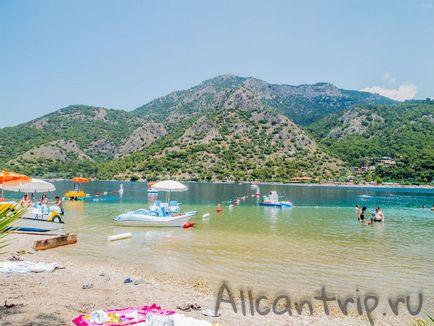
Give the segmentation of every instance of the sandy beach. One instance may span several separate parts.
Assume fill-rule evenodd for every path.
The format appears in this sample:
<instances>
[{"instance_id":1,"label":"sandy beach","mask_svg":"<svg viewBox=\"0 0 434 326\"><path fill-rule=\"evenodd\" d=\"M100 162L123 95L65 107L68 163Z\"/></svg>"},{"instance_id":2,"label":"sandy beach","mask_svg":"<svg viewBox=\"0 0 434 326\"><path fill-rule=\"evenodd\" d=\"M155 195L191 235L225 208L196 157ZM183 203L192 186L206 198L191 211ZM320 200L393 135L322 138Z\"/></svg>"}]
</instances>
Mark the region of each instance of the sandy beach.
<instances>
[{"instance_id":1,"label":"sandy beach","mask_svg":"<svg viewBox=\"0 0 434 326\"><path fill-rule=\"evenodd\" d=\"M0 274L0 285L2 289L0 296L0 302L16 306L10 308L0 307L0 325L72 325L71 320L78 315L100 309L147 305L155 303L166 309L171 309L183 313L175 307L187 303L197 303L205 310L214 306L218 285L205 282L199 279L179 279L166 275L151 275L145 266L141 269L116 264L116 261L107 261L103 264L63 255L58 248L36 252L31 249L33 241L44 237L38 235L14 234L9 237L13 241L6 249L1 259L3 261L20 251L25 250L25 254L17 256L26 261L41 262L56 262L65 267L50 273ZM244 316L240 311L235 315L229 303L222 303L220 310L221 316L215 318L203 316L200 311L185 312L184 315L225 325L369 325L368 319L350 311L349 316L345 316L333 306L329 317L323 314L320 307L315 306L315 312L313 316L304 313L300 316L296 313L291 316L287 314L278 316L272 313L265 316L253 315ZM414 318L399 316L375 316L375 325L409 325ZM143 278L143 283L136 285L123 283L126 277ZM92 289L81 289L86 282L94 285Z\"/></svg>"}]
</instances>

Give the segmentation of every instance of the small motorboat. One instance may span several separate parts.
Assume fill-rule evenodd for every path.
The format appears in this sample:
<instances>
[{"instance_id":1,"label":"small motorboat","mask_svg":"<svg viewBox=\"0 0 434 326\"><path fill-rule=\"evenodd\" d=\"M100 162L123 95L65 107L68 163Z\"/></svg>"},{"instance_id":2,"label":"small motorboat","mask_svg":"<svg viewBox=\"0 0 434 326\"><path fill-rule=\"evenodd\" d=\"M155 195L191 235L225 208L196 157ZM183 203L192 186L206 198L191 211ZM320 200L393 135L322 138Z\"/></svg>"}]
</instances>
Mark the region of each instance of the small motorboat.
<instances>
[{"instance_id":1,"label":"small motorboat","mask_svg":"<svg viewBox=\"0 0 434 326\"><path fill-rule=\"evenodd\" d=\"M140 209L126 212L114 218L114 221L121 225L130 226L141 226L164 227L181 227L197 214L197 211L193 211L182 213L181 212L179 205L176 201L171 201L168 203L162 203L156 200L149 210L145 209Z\"/></svg>"},{"instance_id":2,"label":"small motorboat","mask_svg":"<svg viewBox=\"0 0 434 326\"><path fill-rule=\"evenodd\" d=\"M263 196L263 200L258 204L261 206L276 207L285 208L291 208L294 206L292 202L288 201L279 201L279 197L276 191L271 191L268 196Z\"/></svg>"}]
</instances>

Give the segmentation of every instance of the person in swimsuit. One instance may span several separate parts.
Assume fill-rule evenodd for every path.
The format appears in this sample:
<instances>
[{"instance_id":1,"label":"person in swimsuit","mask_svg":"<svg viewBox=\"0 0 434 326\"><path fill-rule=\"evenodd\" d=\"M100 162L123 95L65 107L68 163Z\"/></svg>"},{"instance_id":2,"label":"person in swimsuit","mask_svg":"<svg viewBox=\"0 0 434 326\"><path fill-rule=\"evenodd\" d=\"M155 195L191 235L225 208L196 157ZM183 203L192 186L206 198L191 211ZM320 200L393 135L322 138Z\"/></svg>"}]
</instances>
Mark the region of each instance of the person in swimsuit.
<instances>
[{"instance_id":1,"label":"person in swimsuit","mask_svg":"<svg viewBox=\"0 0 434 326\"><path fill-rule=\"evenodd\" d=\"M364 215L367 208L364 206L359 212L358 217L358 221L362 223L362 221L363 223L365 219L365 215Z\"/></svg>"},{"instance_id":2,"label":"person in swimsuit","mask_svg":"<svg viewBox=\"0 0 434 326\"><path fill-rule=\"evenodd\" d=\"M64 211L63 204L59 196L56 196L54 202L49 202L49 204L54 204L60 209L60 213L63 217L64 213Z\"/></svg>"},{"instance_id":3,"label":"person in swimsuit","mask_svg":"<svg viewBox=\"0 0 434 326\"><path fill-rule=\"evenodd\" d=\"M59 207L61 211L61 215L63 216L64 215L64 211L63 204L59 196L56 196L55 199L55 204Z\"/></svg>"},{"instance_id":4,"label":"person in swimsuit","mask_svg":"<svg viewBox=\"0 0 434 326\"><path fill-rule=\"evenodd\" d=\"M28 194L25 194L19 203L20 206L24 208L27 208L31 206L31 202L27 195Z\"/></svg>"},{"instance_id":5,"label":"person in swimsuit","mask_svg":"<svg viewBox=\"0 0 434 326\"><path fill-rule=\"evenodd\" d=\"M384 215L382 211L381 212L380 207L378 207L375 209L375 213L373 213L373 218L371 218L371 220L369 224L373 224L375 222L384 222Z\"/></svg>"},{"instance_id":6,"label":"person in swimsuit","mask_svg":"<svg viewBox=\"0 0 434 326\"><path fill-rule=\"evenodd\" d=\"M48 199L46 195L44 194L43 194L40 201L41 205L47 205L48 203Z\"/></svg>"}]
</instances>

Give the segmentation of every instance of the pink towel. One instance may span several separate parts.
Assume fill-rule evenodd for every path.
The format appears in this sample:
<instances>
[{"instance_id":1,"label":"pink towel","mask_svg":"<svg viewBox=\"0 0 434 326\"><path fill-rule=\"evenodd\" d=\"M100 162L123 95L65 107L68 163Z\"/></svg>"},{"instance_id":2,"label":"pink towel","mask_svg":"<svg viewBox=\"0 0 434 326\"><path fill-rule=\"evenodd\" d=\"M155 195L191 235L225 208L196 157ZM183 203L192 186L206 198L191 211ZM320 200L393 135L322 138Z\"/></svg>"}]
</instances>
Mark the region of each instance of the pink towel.
<instances>
[{"instance_id":1,"label":"pink towel","mask_svg":"<svg viewBox=\"0 0 434 326\"><path fill-rule=\"evenodd\" d=\"M109 317L111 321L103 324L105 326L133 325L146 322L146 315L150 313L166 315L171 315L175 314L175 311L165 310L155 304L150 305L152 306L133 307L129 307L120 309L110 309L105 311ZM89 321L90 315L82 314L72 320L73 323L78 326L100 326Z\"/></svg>"}]
</instances>

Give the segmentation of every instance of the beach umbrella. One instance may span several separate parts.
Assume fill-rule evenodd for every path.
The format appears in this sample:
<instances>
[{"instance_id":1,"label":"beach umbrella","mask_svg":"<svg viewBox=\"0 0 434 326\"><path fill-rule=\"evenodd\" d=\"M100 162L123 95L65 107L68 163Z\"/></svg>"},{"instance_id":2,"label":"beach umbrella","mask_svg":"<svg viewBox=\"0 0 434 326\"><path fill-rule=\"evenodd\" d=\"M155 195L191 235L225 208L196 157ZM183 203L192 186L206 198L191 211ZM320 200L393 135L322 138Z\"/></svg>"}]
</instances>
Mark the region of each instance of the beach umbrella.
<instances>
[{"instance_id":1,"label":"beach umbrella","mask_svg":"<svg viewBox=\"0 0 434 326\"><path fill-rule=\"evenodd\" d=\"M13 172L5 171L1 171L0 174L0 183L2 190L2 198L3 196L4 188L3 190L4 185L8 184L9 185L15 184L24 181L29 181L32 179L31 178L25 175L20 174Z\"/></svg>"},{"instance_id":2,"label":"beach umbrella","mask_svg":"<svg viewBox=\"0 0 434 326\"><path fill-rule=\"evenodd\" d=\"M168 202L170 199L170 193L173 192L180 192L187 191L188 187L185 185L179 182L171 180L167 180L159 182L158 182L153 185L152 188L156 190L161 191L169 192L168 197Z\"/></svg>"},{"instance_id":3,"label":"beach umbrella","mask_svg":"<svg viewBox=\"0 0 434 326\"><path fill-rule=\"evenodd\" d=\"M187 186L179 182L171 180L166 180L164 181L158 182L153 185L152 188L159 191L174 192L180 192L188 190Z\"/></svg>"},{"instance_id":4,"label":"beach umbrella","mask_svg":"<svg viewBox=\"0 0 434 326\"><path fill-rule=\"evenodd\" d=\"M56 190L55 186L52 184L46 181L39 179L32 178L30 181L21 182L11 185L6 184L3 189L10 191L27 193L32 192L30 193L41 192L51 192Z\"/></svg>"},{"instance_id":5,"label":"beach umbrella","mask_svg":"<svg viewBox=\"0 0 434 326\"><path fill-rule=\"evenodd\" d=\"M78 183L85 183L91 181L87 178L81 177L76 177L72 179L73 182Z\"/></svg>"},{"instance_id":6,"label":"beach umbrella","mask_svg":"<svg viewBox=\"0 0 434 326\"><path fill-rule=\"evenodd\" d=\"M86 183L91 181L87 178L81 177L75 177L71 179L74 183L74 185L73 190L77 192L80 190L80 183Z\"/></svg>"}]
</instances>

